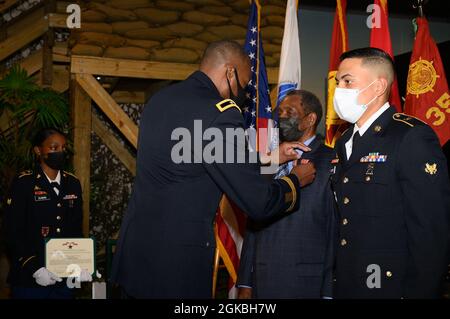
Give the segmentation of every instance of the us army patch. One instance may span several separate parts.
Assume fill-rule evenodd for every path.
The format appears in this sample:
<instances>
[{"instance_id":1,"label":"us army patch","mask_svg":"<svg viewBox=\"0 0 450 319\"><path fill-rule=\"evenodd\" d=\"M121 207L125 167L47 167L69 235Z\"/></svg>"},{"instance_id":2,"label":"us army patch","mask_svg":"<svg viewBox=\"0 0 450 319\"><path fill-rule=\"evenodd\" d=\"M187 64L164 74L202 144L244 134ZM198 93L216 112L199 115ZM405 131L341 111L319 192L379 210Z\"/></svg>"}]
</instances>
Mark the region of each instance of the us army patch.
<instances>
[{"instance_id":1,"label":"us army patch","mask_svg":"<svg viewBox=\"0 0 450 319\"><path fill-rule=\"evenodd\" d=\"M242 113L241 109L237 106L233 100L230 99L226 99L216 104L217 109L221 112L223 112L229 109L234 107L236 108Z\"/></svg>"}]
</instances>

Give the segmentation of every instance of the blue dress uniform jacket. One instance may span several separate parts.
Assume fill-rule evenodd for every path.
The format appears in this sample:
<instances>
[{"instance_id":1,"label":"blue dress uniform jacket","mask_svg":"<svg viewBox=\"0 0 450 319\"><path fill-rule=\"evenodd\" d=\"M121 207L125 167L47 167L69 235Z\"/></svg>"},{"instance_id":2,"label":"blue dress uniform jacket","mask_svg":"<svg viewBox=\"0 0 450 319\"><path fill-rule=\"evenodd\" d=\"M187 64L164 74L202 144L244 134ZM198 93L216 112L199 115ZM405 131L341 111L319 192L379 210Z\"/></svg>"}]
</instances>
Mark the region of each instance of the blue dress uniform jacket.
<instances>
[{"instance_id":1,"label":"blue dress uniform jacket","mask_svg":"<svg viewBox=\"0 0 450 319\"><path fill-rule=\"evenodd\" d=\"M438 298L440 286L446 269L449 241L450 187L446 159L442 152L436 135L428 125L412 117L396 112L390 106L371 126L354 146L350 159L346 157L345 143L351 138L353 127L346 131L337 143L336 148L338 156L333 184L340 213L340 237L337 250L336 263L336 298Z\"/></svg>"},{"instance_id":2,"label":"blue dress uniform jacket","mask_svg":"<svg viewBox=\"0 0 450 319\"><path fill-rule=\"evenodd\" d=\"M302 155L313 162L316 168L316 177L313 183L301 189L300 194L302 200L298 211L287 216L272 218L266 221L249 223L245 236L241 256L237 285L251 286L253 297L258 299L285 298L320 298L324 296L332 297L332 285L334 258L334 249L336 240L337 224L336 208L330 180L332 166L331 162L335 157L334 151L323 144L323 139L318 137L309 145L311 151Z\"/></svg>"},{"instance_id":3,"label":"blue dress uniform jacket","mask_svg":"<svg viewBox=\"0 0 450 319\"><path fill-rule=\"evenodd\" d=\"M224 192L245 212L256 219L287 211L294 211L299 203L294 195L299 187L297 178L291 175L280 181L266 181L260 175L258 163L222 163L218 161L211 163L201 159L202 153L209 141L198 142L197 138L203 135L202 129L217 128L223 133L223 138L216 136L218 144L236 153L237 143L225 137L226 129L244 128L244 120L239 108L230 100L223 100L212 82L204 73L197 71L186 80L166 88L154 95L145 107L140 125L137 160L137 172L131 197L121 228L117 248L113 262L112 280L120 285L129 296L137 298L209 298L212 294L213 259L215 250L214 221L221 196ZM182 128L195 140L187 154L190 160L178 164L172 157L173 147L180 142L174 137L176 128ZM194 128L194 120L203 128Z\"/></svg>"},{"instance_id":4,"label":"blue dress uniform jacket","mask_svg":"<svg viewBox=\"0 0 450 319\"><path fill-rule=\"evenodd\" d=\"M12 262L8 279L11 286L30 287L39 287L32 276L34 272L45 265L45 238L82 237L82 197L80 181L71 173L60 171L61 175L59 195L56 194L39 165L35 171L27 171L19 174L13 182L10 193L7 199L5 215L5 227L7 250Z\"/></svg>"}]
</instances>

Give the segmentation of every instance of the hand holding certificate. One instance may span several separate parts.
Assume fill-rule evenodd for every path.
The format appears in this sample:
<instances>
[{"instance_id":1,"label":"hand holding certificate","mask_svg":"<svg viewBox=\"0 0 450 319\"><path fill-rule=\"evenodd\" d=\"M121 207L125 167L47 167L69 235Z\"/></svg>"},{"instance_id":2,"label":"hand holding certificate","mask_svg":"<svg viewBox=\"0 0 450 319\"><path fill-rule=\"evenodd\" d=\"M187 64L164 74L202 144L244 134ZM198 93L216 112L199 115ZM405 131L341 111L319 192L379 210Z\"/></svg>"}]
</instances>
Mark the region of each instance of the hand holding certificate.
<instances>
[{"instance_id":1,"label":"hand holding certificate","mask_svg":"<svg viewBox=\"0 0 450 319\"><path fill-rule=\"evenodd\" d=\"M95 270L95 247L93 238L51 238L46 243L45 257L46 259L46 268L51 272L60 277L79 277L82 270L87 270L88 274L93 274Z\"/></svg>"}]
</instances>

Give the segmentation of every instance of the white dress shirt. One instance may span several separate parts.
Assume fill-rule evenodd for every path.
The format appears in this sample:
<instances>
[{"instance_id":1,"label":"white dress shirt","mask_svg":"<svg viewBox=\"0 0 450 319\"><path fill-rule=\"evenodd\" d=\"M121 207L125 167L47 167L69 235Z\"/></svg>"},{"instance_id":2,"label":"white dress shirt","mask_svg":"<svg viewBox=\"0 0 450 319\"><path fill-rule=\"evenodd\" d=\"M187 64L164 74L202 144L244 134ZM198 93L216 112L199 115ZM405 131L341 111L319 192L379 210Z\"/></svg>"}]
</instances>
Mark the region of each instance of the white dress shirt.
<instances>
[{"instance_id":1,"label":"white dress shirt","mask_svg":"<svg viewBox=\"0 0 450 319\"><path fill-rule=\"evenodd\" d=\"M60 186L61 176L60 171L58 171L58 173L54 180L51 180L48 175L44 172L44 173L48 180L50 184L53 182L55 182L59 184ZM59 190L55 187L53 187L53 189L58 196L59 194Z\"/></svg>"},{"instance_id":2,"label":"white dress shirt","mask_svg":"<svg viewBox=\"0 0 450 319\"><path fill-rule=\"evenodd\" d=\"M357 124L355 123L352 135L348 141L345 144L347 159L347 161L350 157L352 153L353 143L353 138L356 132L359 132L361 138L364 134L369 128L390 106L389 102L387 102L376 112L359 128Z\"/></svg>"}]
</instances>

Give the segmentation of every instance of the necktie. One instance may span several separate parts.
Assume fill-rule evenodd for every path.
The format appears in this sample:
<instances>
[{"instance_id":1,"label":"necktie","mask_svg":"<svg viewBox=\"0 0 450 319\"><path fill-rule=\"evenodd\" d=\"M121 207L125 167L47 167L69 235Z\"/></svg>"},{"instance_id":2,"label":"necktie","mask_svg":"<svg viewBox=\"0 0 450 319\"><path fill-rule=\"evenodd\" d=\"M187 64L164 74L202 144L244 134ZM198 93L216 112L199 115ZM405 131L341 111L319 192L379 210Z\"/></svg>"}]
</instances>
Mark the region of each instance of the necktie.
<instances>
[{"instance_id":1,"label":"necktie","mask_svg":"<svg viewBox=\"0 0 450 319\"><path fill-rule=\"evenodd\" d=\"M361 136L359 132L358 130L357 133L356 131L353 137L353 145L352 149L356 148L355 147L355 145L357 145L361 138Z\"/></svg>"},{"instance_id":2,"label":"necktie","mask_svg":"<svg viewBox=\"0 0 450 319\"><path fill-rule=\"evenodd\" d=\"M60 188L60 184L57 182L52 182L50 183L51 185L54 189L57 195L59 195Z\"/></svg>"},{"instance_id":3,"label":"necktie","mask_svg":"<svg viewBox=\"0 0 450 319\"><path fill-rule=\"evenodd\" d=\"M349 159L350 159L355 152L357 146L361 139L361 135L360 135L359 131L356 131L353 136L352 141L351 153Z\"/></svg>"},{"instance_id":4,"label":"necktie","mask_svg":"<svg viewBox=\"0 0 450 319\"><path fill-rule=\"evenodd\" d=\"M290 163L284 163L278 168L277 173L276 173L274 178L277 179L278 179L289 174L290 172L289 166L288 164Z\"/></svg>"}]
</instances>

